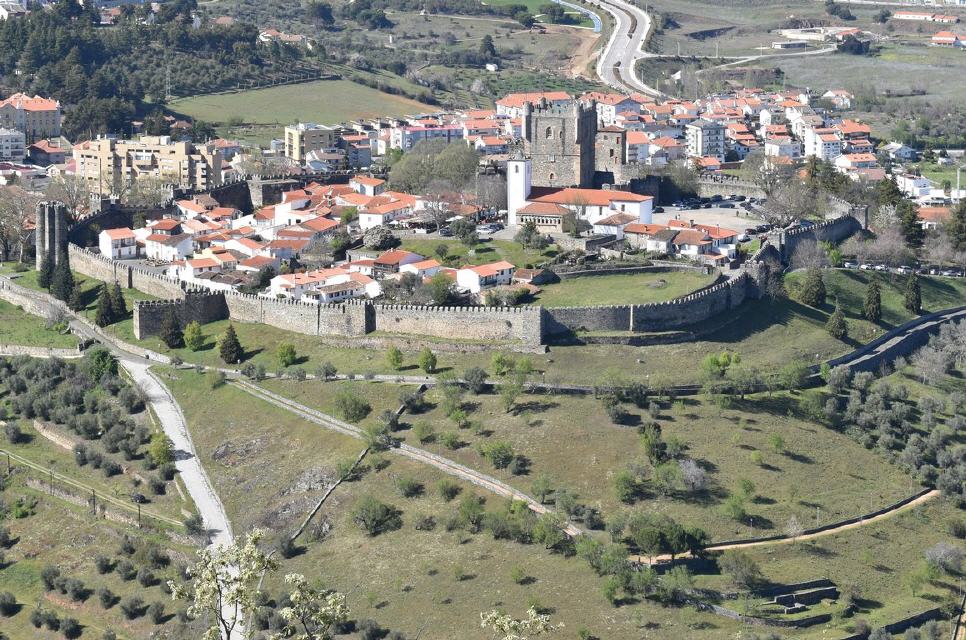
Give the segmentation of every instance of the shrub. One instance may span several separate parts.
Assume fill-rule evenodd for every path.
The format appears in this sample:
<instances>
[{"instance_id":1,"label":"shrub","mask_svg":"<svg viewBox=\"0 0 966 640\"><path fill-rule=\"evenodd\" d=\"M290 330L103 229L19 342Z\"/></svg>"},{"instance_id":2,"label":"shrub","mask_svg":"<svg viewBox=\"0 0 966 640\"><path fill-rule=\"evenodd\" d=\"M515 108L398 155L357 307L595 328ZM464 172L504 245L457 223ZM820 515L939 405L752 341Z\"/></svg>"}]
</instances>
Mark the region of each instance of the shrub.
<instances>
[{"instance_id":1,"label":"shrub","mask_svg":"<svg viewBox=\"0 0 966 640\"><path fill-rule=\"evenodd\" d=\"M123 601L120 606L122 612L127 619L132 620L141 616L144 615L144 606L142 598L137 596L133 596Z\"/></svg>"},{"instance_id":2,"label":"shrub","mask_svg":"<svg viewBox=\"0 0 966 640\"><path fill-rule=\"evenodd\" d=\"M116 601L115 595L113 593L109 588L101 586L96 591L96 595L103 609L108 609L114 605Z\"/></svg>"},{"instance_id":3,"label":"shrub","mask_svg":"<svg viewBox=\"0 0 966 640\"><path fill-rule=\"evenodd\" d=\"M38 629L43 625L44 619L44 614L43 609L37 608L32 611L30 615L29 620L32 626Z\"/></svg>"},{"instance_id":4,"label":"shrub","mask_svg":"<svg viewBox=\"0 0 966 640\"><path fill-rule=\"evenodd\" d=\"M4 428L5 437L11 445L21 444L27 441L27 435L22 432L18 423L14 422L9 422Z\"/></svg>"},{"instance_id":5,"label":"shrub","mask_svg":"<svg viewBox=\"0 0 966 640\"><path fill-rule=\"evenodd\" d=\"M448 479L444 479L440 480L437 486L438 492L443 499L448 502L454 499L461 491L461 487L456 483Z\"/></svg>"},{"instance_id":6,"label":"shrub","mask_svg":"<svg viewBox=\"0 0 966 640\"><path fill-rule=\"evenodd\" d=\"M145 568L141 568L141 569L137 571L137 579L140 584L145 587L149 587L154 585L156 583L156 579L153 573L149 569Z\"/></svg>"},{"instance_id":7,"label":"shrub","mask_svg":"<svg viewBox=\"0 0 966 640\"><path fill-rule=\"evenodd\" d=\"M336 395L335 404L337 410L342 418L350 422L358 422L365 418L371 410L371 406L352 389L346 386Z\"/></svg>"},{"instance_id":8,"label":"shrub","mask_svg":"<svg viewBox=\"0 0 966 640\"><path fill-rule=\"evenodd\" d=\"M64 581L63 589L73 602L83 602L89 596L89 592L82 581L74 578L71 578Z\"/></svg>"},{"instance_id":9,"label":"shrub","mask_svg":"<svg viewBox=\"0 0 966 640\"><path fill-rule=\"evenodd\" d=\"M381 533L399 528L401 524L400 512L395 508L367 495L360 500L352 512L352 520L370 536L375 536Z\"/></svg>"},{"instance_id":10,"label":"shrub","mask_svg":"<svg viewBox=\"0 0 966 640\"><path fill-rule=\"evenodd\" d=\"M499 469L506 468L512 461L514 457L514 451L512 446L509 442L503 441L494 441L483 443L480 448L481 455L489 461L495 468Z\"/></svg>"},{"instance_id":11,"label":"shrub","mask_svg":"<svg viewBox=\"0 0 966 640\"><path fill-rule=\"evenodd\" d=\"M425 421L420 421L415 424L412 429L413 435L417 438L418 442L423 443L432 442L435 438L435 431L431 424Z\"/></svg>"},{"instance_id":12,"label":"shrub","mask_svg":"<svg viewBox=\"0 0 966 640\"><path fill-rule=\"evenodd\" d=\"M60 579L60 570L56 567L48 565L41 570L41 580L45 591L51 591L55 589Z\"/></svg>"},{"instance_id":13,"label":"shrub","mask_svg":"<svg viewBox=\"0 0 966 640\"><path fill-rule=\"evenodd\" d=\"M408 498L417 497L423 493L423 484L412 478L404 477L400 477L396 483L397 488L402 496Z\"/></svg>"},{"instance_id":14,"label":"shrub","mask_svg":"<svg viewBox=\"0 0 966 640\"><path fill-rule=\"evenodd\" d=\"M95 558L95 566L99 574L103 575L109 573L113 570L114 564L112 560L106 556L102 555L97 555Z\"/></svg>"},{"instance_id":15,"label":"shrub","mask_svg":"<svg viewBox=\"0 0 966 640\"><path fill-rule=\"evenodd\" d=\"M150 619L155 625L159 625L163 623L165 618L165 609L163 603L156 601L149 606L147 612Z\"/></svg>"},{"instance_id":16,"label":"shrub","mask_svg":"<svg viewBox=\"0 0 966 640\"><path fill-rule=\"evenodd\" d=\"M440 437L440 441L446 449L454 450L459 449L464 444L457 432L444 432Z\"/></svg>"},{"instance_id":17,"label":"shrub","mask_svg":"<svg viewBox=\"0 0 966 640\"><path fill-rule=\"evenodd\" d=\"M0 595L0 615L7 617L14 615L18 610L18 605L15 596L9 592L2 592Z\"/></svg>"},{"instance_id":18,"label":"shrub","mask_svg":"<svg viewBox=\"0 0 966 640\"><path fill-rule=\"evenodd\" d=\"M277 348L276 355L278 362L281 367L288 367L294 365L298 359L294 345L290 343L280 343Z\"/></svg>"},{"instance_id":19,"label":"shrub","mask_svg":"<svg viewBox=\"0 0 966 640\"><path fill-rule=\"evenodd\" d=\"M487 374L482 368L477 367L473 367L465 370L463 378L467 386L472 393L478 394L485 390Z\"/></svg>"},{"instance_id":20,"label":"shrub","mask_svg":"<svg viewBox=\"0 0 966 640\"><path fill-rule=\"evenodd\" d=\"M137 575L137 571L131 562L125 560L121 560L116 564L115 569L116 573L125 581L133 580Z\"/></svg>"},{"instance_id":21,"label":"shrub","mask_svg":"<svg viewBox=\"0 0 966 640\"><path fill-rule=\"evenodd\" d=\"M76 619L68 617L62 620L60 627L61 632L65 638L72 639L80 637L83 629Z\"/></svg>"},{"instance_id":22,"label":"shrub","mask_svg":"<svg viewBox=\"0 0 966 640\"><path fill-rule=\"evenodd\" d=\"M199 535L204 533L204 528L203 521L199 514L194 514L185 519L183 523L187 532L191 535Z\"/></svg>"}]
</instances>

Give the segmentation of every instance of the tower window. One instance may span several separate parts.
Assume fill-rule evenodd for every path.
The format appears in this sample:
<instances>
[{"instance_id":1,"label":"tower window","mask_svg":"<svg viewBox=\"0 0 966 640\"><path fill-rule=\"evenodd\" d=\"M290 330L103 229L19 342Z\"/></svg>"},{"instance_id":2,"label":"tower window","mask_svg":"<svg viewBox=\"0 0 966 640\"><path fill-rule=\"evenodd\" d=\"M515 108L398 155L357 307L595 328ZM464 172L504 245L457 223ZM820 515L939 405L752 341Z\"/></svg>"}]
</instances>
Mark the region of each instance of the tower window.
<instances>
[{"instance_id":1,"label":"tower window","mask_svg":"<svg viewBox=\"0 0 966 640\"><path fill-rule=\"evenodd\" d=\"M551 181L555 180L555 175L552 171L549 175L549 180Z\"/></svg>"},{"instance_id":2,"label":"tower window","mask_svg":"<svg viewBox=\"0 0 966 640\"><path fill-rule=\"evenodd\" d=\"M515 173L519 173L519 165L515 165L514 167L514 171Z\"/></svg>"},{"instance_id":3,"label":"tower window","mask_svg":"<svg viewBox=\"0 0 966 640\"><path fill-rule=\"evenodd\" d=\"M545 137L550 140L553 136L553 132L552 127L547 127L545 133Z\"/></svg>"}]
</instances>

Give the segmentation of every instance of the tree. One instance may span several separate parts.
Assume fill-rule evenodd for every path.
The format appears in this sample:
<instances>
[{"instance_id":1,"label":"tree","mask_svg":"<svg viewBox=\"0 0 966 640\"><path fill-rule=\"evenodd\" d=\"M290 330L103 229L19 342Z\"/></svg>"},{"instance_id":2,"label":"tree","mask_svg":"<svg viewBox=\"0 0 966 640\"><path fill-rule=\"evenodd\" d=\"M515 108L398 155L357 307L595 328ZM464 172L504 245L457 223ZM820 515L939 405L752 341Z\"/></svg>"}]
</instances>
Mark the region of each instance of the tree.
<instances>
[{"instance_id":1,"label":"tree","mask_svg":"<svg viewBox=\"0 0 966 640\"><path fill-rule=\"evenodd\" d=\"M196 321L192 321L185 327L184 334L184 341L187 348L194 352L200 350L204 345L205 341L205 337L202 331L201 325Z\"/></svg>"},{"instance_id":2,"label":"tree","mask_svg":"<svg viewBox=\"0 0 966 640\"><path fill-rule=\"evenodd\" d=\"M190 588L173 580L168 582L173 599L190 602L187 611L190 616L208 625L203 640L230 640L241 636L234 633L260 606L258 585L264 575L277 567L277 561L265 554L258 546L264 535L256 528L242 542L237 541L214 550L207 548L199 550L197 563L188 569Z\"/></svg>"},{"instance_id":3,"label":"tree","mask_svg":"<svg viewBox=\"0 0 966 640\"><path fill-rule=\"evenodd\" d=\"M352 511L351 516L352 520L370 536L375 536L381 533L399 528L401 521L399 511L393 507L381 502L369 494L360 499L356 506Z\"/></svg>"},{"instance_id":4,"label":"tree","mask_svg":"<svg viewBox=\"0 0 966 640\"><path fill-rule=\"evenodd\" d=\"M847 336L847 324L843 313L839 304L837 303L834 311L829 317L826 323L825 327L828 333L833 337L840 340Z\"/></svg>"},{"instance_id":5,"label":"tree","mask_svg":"<svg viewBox=\"0 0 966 640\"><path fill-rule=\"evenodd\" d=\"M437 305L444 305L449 302L453 281L450 277L443 273L438 272L431 277L428 284L426 285L433 303Z\"/></svg>"},{"instance_id":6,"label":"tree","mask_svg":"<svg viewBox=\"0 0 966 640\"><path fill-rule=\"evenodd\" d=\"M723 572L729 576L736 587L743 589L749 589L762 580L762 574L760 568L751 556L741 550L732 550L724 553L718 561L719 566Z\"/></svg>"},{"instance_id":7,"label":"tree","mask_svg":"<svg viewBox=\"0 0 966 640\"><path fill-rule=\"evenodd\" d=\"M492 36L488 34L483 37L480 44L479 51L480 56L488 60L495 60L499 59L499 55L494 44Z\"/></svg>"},{"instance_id":8,"label":"tree","mask_svg":"<svg viewBox=\"0 0 966 640\"><path fill-rule=\"evenodd\" d=\"M906 290L904 296L904 307L911 312L915 314L920 314L922 310L921 291L919 277L917 273L913 273L908 278Z\"/></svg>"},{"instance_id":9,"label":"tree","mask_svg":"<svg viewBox=\"0 0 966 640\"><path fill-rule=\"evenodd\" d=\"M826 290L820 269L816 267L807 269L805 278L799 291L799 300L804 304L814 307L819 307L825 304L826 296Z\"/></svg>"},{"instance_id":10,"label":"tree","mask_svg":"<svg viewBox=\"0 0 966 640\"><path fill-rule=\"evenodd\" d=\"M152 434L150 443L148 447L148 454L156 465L160 466L174 461L173 447L169 438L162 431L158 431Z\"/></svg>"},{"instance_id":11,"label":"tree","mask_svg":"<svg viewBox=\"0 0 966 640\"><path fill-rule=\"evenodd\" d=\"M290 343L280 343L277 348L276 353L276 357L280 367L285 368L294 365L297 360L297 353L294 345Z\"/></svg>"},{"instance_id":12,"label":"tree","mask_svg":"<svg viewBox=\"0 0 966 640\"><path fill-rule=\"evenodd\" d=\"M870 282L867 288L863 308L863 315L869 322L878 323L881 319L881 290L878 279L873 278Z\"/></svg>"},{"instance_id":13,"label":"tree","mask_svg":"<svg viewBox=\"0 0 966 640\"><path fill-rule=\"evenodd\" d=\"M73 293L75 283L66 252L61 252L54 270L51 282L50 289L51 294L59 300L65 302L69 301Z\"/></svg>"},{"instance_id":14,"label":"tree","mask_svg":"<svg viewBox=\"0 0 966 640\"><path fill-rule=\"evenodd\" d=\"M273 636L273 640L281 640L285 638L294 638L294 640L323 640L330 637L329 631L333 626L343 622L348 618L349 611L344 595L335 591L319 589L310 586L302 574L288 574L285 579L289 586L288 605L279 611L279 615L287 623L282 632Z\"/></svg>"},{"instance_id":15,"label":"tree","mask_svg":"<svg viewBox=\"0 0 966 640\"><path fill-rule=\"evenodd\" d=\"M91 192L87 181L83 176L59 173L51 179L45 191L45 199L64 203L72 217L76 219L87 209L90 202Z\"/></svg>"},{"instance_id":16,"label":"tree","mask_svg":"<svg viewBox=\"0 0 966 640\"><path fill-rule=\"evenodd\" d=\"M479 394L485 389L487 376L486 371L479 367L471 367L464 372L463 379L470 391L475 394Z\"/></svg>"},{"instance_id":17,"label":"tree","mask_svg":"<svg viewBox=\"0 0 966 640\"><path fill-rule=\"evenodd\" d=\"M545 474L539 474L534 480L531 486L531 490L535 497L543 504L548 496L553 490L552 480Z\"/></svg>"},{"instance_id":18,"label":"tree","mask_svg":"<svg viewBox=\"0 0 966 640\"><path fill-rule=\"evenodd\" d=\"M103 347L97 347L87 350L82 360L82 368L90 379L96 383L100 381L105 376L111 375L116 376L118 372L118 363L116 357L112 355L110 351Z\"/></svg>"},{"instance_id":19,"label":"tree","mask_svg":"<svg viewBox=\"0 0 966 640\"><path fill-rule=\"evenodd\" d=\"M549 616L539 614L533 606L527 610L527 617L520 620L515 619L511 616L495 610L480 614L481 622L481 628L491 631L498 640L528 640L537 636L556 632L562 625L555 626L551 624Z\"/></svg>"},{"instance_id":20,"label":"tree","mask_svg":"<svg viewBox=\"0 0 966 640\"><path fill-rule=\"evenodd\" d=\"M437 362L437 357L428 347L424 347L420 352L418 358L418 365L422 370L428 374L432 373L436 370Z\"/></svg>"},{"instance_id":21,"label":"tree","mask_svg":"<svg viewBox=\"0 0 966 640\"><path fill-rule=\"evenodd\" d=\"M400 349L394 345L391 345L387 351L386 356L386 360L391 369L398 370L402 367L403 361L403 355Z\"/></svg>"},{"instance_id":22,"label":"tree","mask_svg":"<svg viewBox=\"0 0 966 640\"><path fill-rule=\"evenodd\" d=\"M966 250L966 200L962 200L952 211L950 218L944 227L946 233L952 241L956 250L961 251Z\"/></svg>"},{"instance_id":23,"label":"tree","mask_svg":"<svg viewBox=\"0 0 966 640\"><path fill-rule=\"evenodd\" d=\"M236 364L240 362L244 356L244 352L233 327L230 323L219 342L219 353L222 360L227 364Z\"/></svg>"},{"instance_id":24,"label":"tree","mask_svg":"<svg viewBox=\"0 0 966 640\"><path fill-rule=\"evenodd\" d=\"M163 316L159 332L159 336L169 349L180 348L184 343L184 338L181 323L173 307L169 307Z\"/></svg>"},{"instance_id":25,"label":"tree","mask_svg":"<svg viewBox=\"0 0 966 640\"><path fill-rule=\"evenodd\" d=\"M804 529L795 515L792 515L787 522L785 532L789 539L795 540L803 534Z\"/></svg>"},{"instance_id":26,"label":"tree","mask_svg":"<svg viewBox=\"0 0 966 640\"><path fill-rule=\"evenodd\" d=\"M38 275L38 285L44 289L49 289L53 280L54 265L49 255L45 255L42 259Z\"/></svg>"},{"instance_id":27,"label":"tree","mask_svg":"<svg viewBox=\"0 0 966 640\"><path fill-rule=\"evenodd\" d=\"M35 214L40 198L36 195L16 185L4 187L0 187L0 253L3 260L9 260L13 250L17 249L19 262L24 262L27 248L34 233L33 225L27 224ZM48 289L53 268L50 264L46 282L41 281L40 286Z\"/></svg>"},{"instance_id":28,"label":"tree","mask_svg":"<svg viewBox=\"0 0 966 640\"><path fill-rule=\"evenodd\" d=\"M96 308L94 321L97 326L102 327L108 326L115 321L109 293L105 287L101 285Z\"/></svg>"},{"instance_id":29,"label":"tree","mask_svg":"<svg viewBox=\"0 0 966 640\"><path fill-rule=\"evenodd\" d=\"M111 286L109 294L111 306L111 311L114 321L119 321L125 318L127 314L127 309L126 304L122 290L119 284L116 282Z\"/></svg>"}]
</instances>

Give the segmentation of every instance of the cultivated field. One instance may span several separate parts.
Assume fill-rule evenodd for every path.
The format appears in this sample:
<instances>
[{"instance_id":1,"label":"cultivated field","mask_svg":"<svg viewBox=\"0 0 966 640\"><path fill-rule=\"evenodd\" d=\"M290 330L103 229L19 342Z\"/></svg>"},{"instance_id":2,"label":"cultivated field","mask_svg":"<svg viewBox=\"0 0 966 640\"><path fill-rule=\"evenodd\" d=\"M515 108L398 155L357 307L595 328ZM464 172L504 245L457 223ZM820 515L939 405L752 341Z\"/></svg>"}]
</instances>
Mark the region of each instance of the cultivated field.
<instances>
[{"instance_id":1,"label":"cultivated field","mask_svg":"<svg viewBox=\"0 0 966 640\"><path fill-rule=\"evenodd\" d=\"M345 80L322 81L217 95L201 96L174 101L169 108L188 117L215 123L225 123L233 118L241 118L244 123L287 125L298 121L333 124L354 119L425 112L434 108L410 99L385 93Z\"/></svg>"}]
</instances>

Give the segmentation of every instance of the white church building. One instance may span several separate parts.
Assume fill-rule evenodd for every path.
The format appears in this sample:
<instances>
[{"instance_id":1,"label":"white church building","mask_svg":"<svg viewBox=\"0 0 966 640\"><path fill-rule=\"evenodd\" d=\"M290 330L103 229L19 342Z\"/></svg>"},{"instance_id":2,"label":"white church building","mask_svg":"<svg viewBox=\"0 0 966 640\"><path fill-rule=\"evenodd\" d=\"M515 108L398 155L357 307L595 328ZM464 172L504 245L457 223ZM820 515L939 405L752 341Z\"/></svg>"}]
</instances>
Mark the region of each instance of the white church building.
<instances>
[{"instance_id":1,"label":"white church building","mask_svg":"<svg viewBox=\"0 0 966 640\"><path fill-rule=\"evenodd\" d=\"M531 159L519 158L507 161L507 183L508 225L518 225L517 213L529 205L540 203L566 209L592 225L599 221L621 213L634 216L637 222L651 225L654 201L653 197L619 190L545 187L532 187Z\"/></svg>"}]
</instances>

